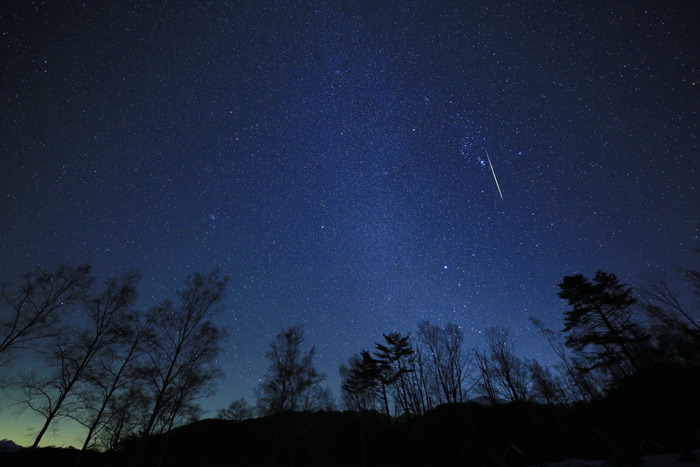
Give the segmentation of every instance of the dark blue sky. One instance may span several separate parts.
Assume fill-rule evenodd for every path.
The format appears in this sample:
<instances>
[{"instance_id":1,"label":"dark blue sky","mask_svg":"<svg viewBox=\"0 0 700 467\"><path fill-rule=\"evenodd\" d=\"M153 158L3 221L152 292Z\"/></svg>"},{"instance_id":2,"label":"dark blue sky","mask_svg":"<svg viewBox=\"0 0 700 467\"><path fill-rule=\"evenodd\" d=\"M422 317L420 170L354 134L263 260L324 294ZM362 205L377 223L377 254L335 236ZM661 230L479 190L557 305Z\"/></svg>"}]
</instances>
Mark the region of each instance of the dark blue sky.
<instances>
[{"instance_id":1,"label":"dark blue sky","mask_svg":"<svg viewBox=\"0 0 700 467\"><path fill-rule=\"evenodd\" d=\"M547 347L527 323L532 315L559 329L565 305L555 294L563 275L607 270L631 285L653 270L698 265L690 250L699 247L700 11L693 2L455 1L396 1L82 2L63 0L49 2L9 1L0 6L2 83L0 113L0 281L11 282L31 267L90 261L101 278L135 268L144 272L140 305L143 309L171 296L187 274L219 268L232 278L224 314L216 319L231 332L220 361L227 375L216 396L204 405L213 410L238 397L248 397L268 366L263 357L269 340L284 327L303 322L309 343L317 345L317 363L339 397L337 367L355 353L381 339L381 333L413 331L420 320L462 325L471 347L483 344L478 332L493 324L511 326L520 355L548 360ZM502 201L486 158L487 150L504 197Z\"/></svg>"}]
</instances>

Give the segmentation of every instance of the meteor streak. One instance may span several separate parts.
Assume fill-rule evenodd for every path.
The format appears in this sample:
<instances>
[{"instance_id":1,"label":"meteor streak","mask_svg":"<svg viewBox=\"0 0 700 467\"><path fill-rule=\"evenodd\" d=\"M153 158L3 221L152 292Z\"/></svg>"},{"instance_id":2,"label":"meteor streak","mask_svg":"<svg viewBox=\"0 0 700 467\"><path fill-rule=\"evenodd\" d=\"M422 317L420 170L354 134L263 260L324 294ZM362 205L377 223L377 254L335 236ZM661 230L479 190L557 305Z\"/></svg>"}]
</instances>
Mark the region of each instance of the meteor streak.
<instances>
[{"instance_id":1,"label":"meteor streak","mask_svg":"<svg viewBox=\"0 0 700 467\"><path fill-rule=\"evenodd\" d=\"M503 200L503 196L501 191L500 186L498 181L493 167L487 150L485 148L485 150L489 164L491 170L501 199Z\"/></svg>"}]
</instances>

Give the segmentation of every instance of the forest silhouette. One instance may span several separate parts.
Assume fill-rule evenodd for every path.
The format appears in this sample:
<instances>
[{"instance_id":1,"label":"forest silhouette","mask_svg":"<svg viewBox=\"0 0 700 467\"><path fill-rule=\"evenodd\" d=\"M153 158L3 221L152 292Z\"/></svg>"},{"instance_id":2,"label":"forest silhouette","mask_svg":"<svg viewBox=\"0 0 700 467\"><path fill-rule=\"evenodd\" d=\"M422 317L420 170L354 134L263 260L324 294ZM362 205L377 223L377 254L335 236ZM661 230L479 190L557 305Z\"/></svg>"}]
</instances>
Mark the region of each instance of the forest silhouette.
<instances>
[{"instance_id":1,"label":"forest silhouette","mask_svg":"<svg viewBox=\"0 0 700 467\"><path fill-rule=\"evenodd\" d=\"M559 360L550 366L518 357L508 327L485 329L486 347L470 349L458 324L419 323L415 334L383 333L374 348L360 351L340 367L341 397L336 401L314 364L315 347L304 349L304 328L299 324L283 330L272 339L265 357L270 365L255 393L255 401L236 400L219 410L217 418L201 420L199 400L210 395L222 373L215 363L227 331L211 322L220 309L229 279L216 271L187 277L175 303L167 300L147 312L133 311L140 274L131 272L98 285L88 265L63 266L51 271L40 269L24 274L18 284L2 286L3 309L0 340L1 388L45 421L31 448L0 452L1 465L101 465L189 465L319 465L368 466L534 465L571 458L609 459L624 465L644 455L674 452L691 460L691 451L700 447L700 325L666 276L657 275L634 288L620 282L614 274L599 271L591 278L578 274L563 277L558 294L567 304L562 331L549 330L536 317L530 319ZM87 428L82 449L38 448L41 436L67 416ZM38 351L45 367L38 373L10 372L14 358ZM700 295L700 272L694 268L680 271L696 295Z\"/></svg>"}]
</instances>

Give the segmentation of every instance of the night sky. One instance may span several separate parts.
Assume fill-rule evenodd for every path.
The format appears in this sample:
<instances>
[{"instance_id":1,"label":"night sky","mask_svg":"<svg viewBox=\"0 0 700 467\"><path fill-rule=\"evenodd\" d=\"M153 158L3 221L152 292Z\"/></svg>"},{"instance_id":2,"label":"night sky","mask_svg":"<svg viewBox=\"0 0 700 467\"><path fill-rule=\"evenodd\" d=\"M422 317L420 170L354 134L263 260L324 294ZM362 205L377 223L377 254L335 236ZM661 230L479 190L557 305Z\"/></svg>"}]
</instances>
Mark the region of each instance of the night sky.
<instances>
[{"instance_id":1,"label":"night sky","mask_svg":"<svg viewBox=\"0 0 700 467\"><path fill-rule=\"evenodd\" d=\"M563 275L604 270L633 285L649 272L699 264L691 249L700 247L700 8L692 1L410 1L203 1L35 2L4 1L0 9L0 68L2 72L0 115L0 282L15 282L20 274L37 266L90 262L101 279L136 268L144 273L138 306L145 309L173 296L187 274L218 269L232 277L223 313L215 321L230 330L220 362L227 374L214 397L203 403L210 416L234 398L248 397L268 366L264 356L269 341L283 328L302 322L308 343L316 345L318 365L339 400L338 366L361 349L370 349L386 332L413 332L419 320L462 325L470 348L484 344L480 332L487 326L510 326L519 356L550 362L548 346L527 321L533 315L558 330L566 304L555 295ZM3 402L0 435L26 445L36 419L16 416ZM45 444L74 443L69 428Z\"/></svg>"}]
</instances>

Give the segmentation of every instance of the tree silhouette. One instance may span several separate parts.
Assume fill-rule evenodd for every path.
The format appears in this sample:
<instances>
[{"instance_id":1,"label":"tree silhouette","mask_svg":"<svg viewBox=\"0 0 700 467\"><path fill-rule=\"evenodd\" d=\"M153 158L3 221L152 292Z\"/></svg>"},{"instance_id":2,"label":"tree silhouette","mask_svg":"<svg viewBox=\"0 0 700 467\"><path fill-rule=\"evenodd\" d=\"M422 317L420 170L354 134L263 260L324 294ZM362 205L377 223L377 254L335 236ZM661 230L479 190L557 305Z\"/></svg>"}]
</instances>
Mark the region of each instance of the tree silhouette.
<instances>
[{"instance_id":1,"label":"tree silhouette","mask_svg":"<svg viewBox=\"0 0 700 467\"><path fill-rule=\"evenodd\" d=\"M109 399L105 415L98 429L94 432L95 444L103 450L107 451L115 449L128 437L135 436L142 427L142 418L144 413L148 413L150 401L145 391L145 383L138 371L131 369L123 381L123 387Z\"/></svg>"},{"instance_id":2,"label":"tree silhouette","mask_svg":"<svg viewBox=\"0 0 700 467\"><path fill-rule=\"evenodd\" d=\"M437 404L463 402L465 392L463 386L469 373L470 359L464 348L464 334L460 327L453 323L449 323L443 327L431 324L427 321L422 321L418 326L418 339L426 348L425 355L428 363L427 368L431 378L432 393L436 395Z\"/></svg>"},{"instance_id":3,"label":"tree silhouette","mask_svg":"<svg viewBox=\"0 0 700 467\"><path fill-rule=\"evenodd\" d=\"M636 301L630 288L620 282L614 274L597 271L592 281L581 274L564 277L562 283L558 284L560 288L559 297L567 301L573 308L565 312L563 332L568 333L565 342L566 346L585 355L590 365L590 369L600 368L624 376L640 369L639 349L650 337L636 323L632 308Z\"/></svg>"},{"instance_id":4,"label":"tree silhouette","mask_svg":"<svg viewBox=\"0 0 700 467\"><path fill-rule=\"evenodd\" d=\"M116 279L112 279L107 282L104 291L86 300L84 304L89 324L79 331L56 336L46 355L47 364L55 371L47 378L37 378L33 376L25 376L23 383L26 403L33 410L44 417L45 421L36 438L32 447L36 448L52 423L65 414L65 405L74 405L73 397L79 384L87 379L93 369L91 366L99 354L119 339L119 328L124 318L124 314L136 298L136 285L140 278L140 274L130 273Z\"/></svg>"},{"instance_id":5,"label":"tree silhouette","mask_svg":"<svg viewBox=\"0 0 700 467\"><path fill-rule=\"evenodd\" d=\"M391 393L395 402L407 414L411 412L411 399L409 395L409 387L406 375L414 371L411 360L414 354L409 335L402 336L398 333L383 334L385 344L376 343L373 355L379 371L377 377L379 383L380 393L384 406L386 414L390 416L389 405L389 394Z\"/></svg>"},{"instance_id":6,"label":"tree silhouette","mask_svg":"<svg viewBox=\"0 0 700 467\"><path fill-rule=\"evenodd\" d=\"M12 350L21 348L38 339L59 336L61 331L58 325L62 317L62 312L81 302L90 292L94 279L90 274L91 267L88 263L77 267L66 265L59 266L54 273L40 268L22 275L22 283L16 287L2 285L0 295L4 304L9 309L8 318L0 324L1 333L0 337L0 363L7 361Z\"/></svg>"},{"instance_id":7,"label":"tree silhouette","mask_svg":"<svg viewBox=\"0 0 700 467\"><path fill-rule=\"evenodd\" d=\"M685 305L680 293L673 288L667 277L662 274L649 276L639 289L641 309L648 321L655 349L654 360L661 361L691 364L700 360L700 325L694 315L693 311ZM694 283L688 269L681 270L697 291L698 284Z\"/></svg>"},{"instance_id":8,"label":"tree silhouette","mask_svg":"<svg viewBox=\"0 0 700 467\"><path fill-rule=\"evenodd\" d=\"M137 369L139 360L144 356L146 349L146 342L154 336L151 322L144 320L136 311L123 316L123 321L117 325L118 340L98 355L91 371L86 375L85 388L80 394L80 409L71 417L86 427L88 432L83 443L83 451L91 446L96 437L105 449L113 447L121 438L119 429L112 429L124 426L123 411L119 409L119 400L139 386ZM101 436L104 429L106 436Z\"/></svg>"},{"instance_id":9,"label":"tree silhouette","mask_svg":"<svg viewBox=\"0 0 700 467\"><path fill-rule=\"evenodd\" d=\"M147 361L141 371L145 381L144 388L150 401L148 414L143 427L143 434L148 435L153 432L171 430L180 416L187 422L198 412L194 400L209 394L215 381L221 376L221 371L215 364L221 342L226 334L224 329L215 326L209 319L222 310L221 303L229 277L221 278L217 269L205 275L195 274L185 280L186 289L176 292L181 302L178 306L167 300L160 306L150 311L149 318L152 322L154 333L146 355Z\"/></svg>"},{"instance_id":10,"label":"tree silhouette","mask_svg":"<svg viewBox=\"0 0 700 467\"><path fill-rule=\"evenodd\" d=\"M495 405L500 402L499 394L497 389L495 371L493 370L491 361L487 352L476 349L474 351L475 360L479 373L477 383L477 387L488 400L490 404Z\"/></svg>"},{"instance_id":11,"label":"tree silhouette","mask_svg":"<svg viewBox=\"0 0 700 467\"><path fill-rule=\"evenodd\" d=\"M414 354L409 335L402 336L398 333L383 334L385 343L376 343L374 353L364 350L358 355L352 357L349 362L349 367L341 366L340 370L343 380L341 385L346 403L349 407L357 407L365 410L374 407L374 403L378 400L385 415L392 416L389 403L391 398L406 413L415 413L415 396L412 391L413 385L406 376L416 370L412 358Z\"/></svg>"},{"instance_id":12,"label":"tree silhouette","mask_svg":"<svg viewBox=\"0 0 700 467\"><path fill-rule=\"evenodd\" d=\"M270 349L266 354L266 358L272 362L264 381L255 389L258 409L262 415L266 415L289 411L314 409L316 400L320 394L320 382L324 380L325 376L317 371L313 363L315 351L313 345L308 352L302 355L301 346L304 339L303 325L298 324L282 331L270 343Z\"/></svg>"},{"instance_id":13,"label":"tree silhouette","mask_svg":"<svg viewBox=\"0 0 700 467\"><path fill-rule=\"evenodd\" d=\"M530 396L530 382L527 367L523 361L515 355L513 342L510 336L510 330L506 327L491 327L486 329L484 333L487 340L488 349L484 352L476 352L476 357L481 376L479 384L482 390L492 403L497 403L499 397L512 402L519 402L528 400Z\"/></svg>"},{"instance_id":14,"label":"tree silhouette","mask_svg":"<svg viewBox=\"0 0 700 467\"><path fill-rule=\"evenodd\" d=\"M254 413L253 406L252 408L244 398L240 398L230 402L230 403L226 408L217 410L217 418L219 419L235 421L239 421L252 418Z\"/></svg>"},{"instance_id":15,"label":"tree silhouette","mask_svg":"<svg viewBox=\"0 0 700 467\"><path fill-rule=\"evenodd\" d=\"M532 387L532 398L539 403L545 403L551 406L566 404L571 402L561 378L552 374L549 367L544 367L535 359L526 361L527 370L531 379Z\"/></svg>"},{"instance_id":16,"label":"tree silhouette","mask_svg":"<svg viewBox=\"0 0 700 467\"><path fill-rule=\"evenodd\" d=\"M547 341L554 352L561 359L560 370L564 377L570 399L575 400L594 400L602 395L590 377L589 373L585 371L581 371L580 359L570 357L567 353L567 348L560 338L560 334L551 329L547 328L543 322L537 318L531 317L530 320ZM534 379L538 376L533 374Z\"/></svg>"},{"instance_id":17,"label":"tree silhouette","mask_svg":"<svg viewBox=\"0 0 700 467\"><path fill-rule=\"evenodd\" d=\"M340 369L341 381L341 389L343 393L343 398L346 408L357 411L370 410L376 409L376 403L378 399L378 376L380 371L376 362L372 357L369 351L364 350L359 353L354 355L349 359L348 366L341 365Z\"/></svg>"}]
</instances>

